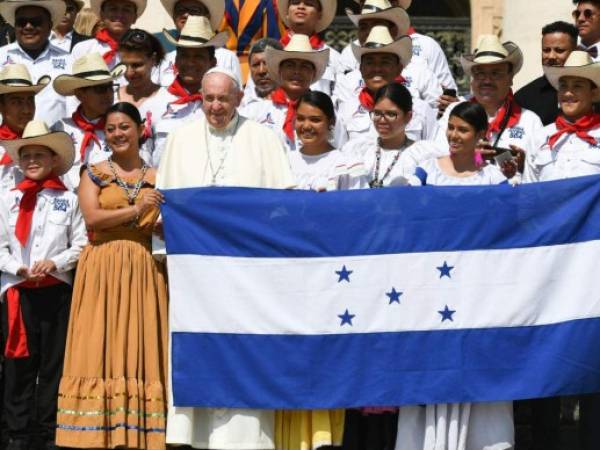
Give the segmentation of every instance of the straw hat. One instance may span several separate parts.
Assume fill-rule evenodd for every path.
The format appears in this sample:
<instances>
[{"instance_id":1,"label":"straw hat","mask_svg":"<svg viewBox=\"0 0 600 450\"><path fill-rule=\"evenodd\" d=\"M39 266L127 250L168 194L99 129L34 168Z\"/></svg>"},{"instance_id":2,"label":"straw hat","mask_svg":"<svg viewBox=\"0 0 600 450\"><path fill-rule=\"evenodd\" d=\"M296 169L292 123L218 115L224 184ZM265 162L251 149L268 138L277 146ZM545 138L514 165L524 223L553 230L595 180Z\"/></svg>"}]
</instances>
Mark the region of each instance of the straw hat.
<instances>
[{"instance_id":1,"label":"straw hat","mask_svg":"<svg viewBox=\"0 0 600 450\"><path fill-rule=\"evenodd\" d=\"M52 25L55 25L59 23L65 14L66 10L66 5L63 1L51 0L5 0L0 2L0 13L7 23L8 22L11 26L15 27L15 14L17 9L26 6L32 6L44 8L50 13Z\"/></svg>"},{"instance_id":2,"label":"straw hat","mask_svg":"<svg viewBox=\"0 0 600 450\"><path fill-rule=\"evenodd\" d=\"M365 54L380 53L390 53L398 56L403 67L405 67L410 63L412 56L412 41L410 37L405 35L395 40L392 37L389 30L386 26L379 25L373 27L363 46L352 44L352 50L356 59L360 62Z\"/></svg>"},{"instance_id":3,"label":"straw hat","mask_svg":"<svg viewBox=\"0 0 600 450\"><path fill-rule=\"evenodd\" d=\"M405 10L409 8L411 6L412 0L399 0L397 5ZM362 0L354 0L355 2L356 3L360 5L360 1Z\"/></svg>"},{"instance_id":4,"label":"straw hat","mask_svg":"<svg viewBox=\"0 0 600 450\"><path fill-rule=\"evenodd\" d=\"M0 95L16 93L29 92L36 94L46 87L50 82L52 77L45 75L39 78L37 84L33 84L30 74L26 66L22 64L10 64L5 66L0 72Z\"/></svg>"},{"instance_id":5,"label":"straw hat","mask_svg":"<svg viewBox=\"0 0 600 450\"><path fill-rule=\"evenodd\" d=\"M521 70L523 63L523 55L519 47L514 43L509 41L502 44L496 35L480 35L476 48L471 54L461 56L460 60L463 70L467 75L471 76L471 70L474 66L481 65L504 63L511 63L513 67L513 74L517 73Z\"/></svg>"},{"instance_id":6,"label":"straw hat","mask_svg":"<svg viewBox=\"0 0 600 450\"><path fill-rule=\"evenodd\" d=\"M391 3L387 0L367 0L363 6L360 14L354 14L351 9L347 8L346 13L354 25L358 27L360 21L370 19L379 19L388 21L396 25L399 31L399 35L406 35L410 25L410 18L404 9L400 7L392 7Z\"/></svg>"},{"instance_id":7,"label":"straw hat","mask_svg":"<svg viewBox=\"0 0 600 450\"><path fill-rule=\"evenodd\" d=\"M563 67L549 66L544 66L543 70L545 76L550 84L558 91L560 78L569 76L587 79L593 82L597 86L594 90L594 101L598 101L600 98L600 62L595 63L589 54L585 51L573 51L569 56Z\"/></svg>"},{"instance_id":8,"label":"straw hat","mask_svg":"<svg viewBox=\"0 0 600 450\"><path fill-rule=\"evenodd\" d=\"M88 87L110 83L122 75L125 69L124 65L119 64L111 72L101 55L97 52L93 52L78 59L73 63L72 69L73 75L64 74L57 77L53 83L54 90L61 95L69 96L74 95L74 91L79 88Z\"/></svg>"},{"instance_id":9,"label":"straw hat","mask_svg":"<svg viewBox=\"0 0 600 450\"><path fill-rule=\"evenodd\" d=\"M223 47L227 41L229 37L228 33L224 31L215 35L209 19L203 16L189 16L184 26L179 35L179 39L175 39L165 28L163 32L167 40L178 47L193 48L216 47Z\"/></svg>"},{"instance_id":10,"label":"straw hat","mask_svg":"<svg viewBox=\"0 0 600 450\"><path fill-rule=\"evenodd\" d=\"M315 67L315 75L312 81L313 83L321 79L327 67L329 59L329 49L325 49L317 51L313 50L308 36L300 34L292 35L289 43L282 51L268 46L265 51L265 56L267 64L267 69L272 80L279 84L281 83L280 72L280 66L283 61L293 59L305 60L311 62Z\"/></svg>"},{"instance_id":11,"label":"straw hat","mask_svg":"<svg viewBox=\"0 0 600 450\"><path fill-rule=\"evenodd\" d=\"M72 139L68 133L60 131L58 132L52 132L48 127L44 121L36 120L32 120L26 125L21 139L9 140L1 141L3 146L10 156L13 161L19 161L19 150L25 146L34 145L38 145L46 147L50 149L60 157L60 161L58 166L54 171L55 175L59 176L68 172L72 166L75 158L75 151Z\"/></svg>"},{"instance_id":12,"label":"straw hat","mask_svg":"<svg viewBox=\"0 0 600 450\"><path fill-rule=\"evenodd\" d=\"M210 17L210 22L212 30L219 30L224 14L225 10L225 0L196 0L201 3L208 9ZM174 9L176 5L179 0L160 0L163 7L167 12L172 19L174 15Z\"/></svg>"},{"instance_id":13,"label":"straw hat","mask_svg":"<svg viewBox=\"0 0 600 450\"><path fill-rule=\"evenodd\" d=\"M321 17L316 26L316 34L328 28L335 18L337 6L337 0L319 0L322 8ZM290 28L289 19L288 21L289 0L278 0L278 8L279 16L287 27Z\"/></svg>"},{"instance_id":14,"label":"straw hat","mask_svg":"<svg viewBox=\"0 0 600 450\"><path fill-rule=\"evenodd\" d=\"M136 8L136 13L138 19L141 16L146 8L147 0L121 0L124 2L126 1L135 4ZM99 17L101 17L101 10L102 4L107 0L90 0L90 6L93 12Z\"/></svg>"}]
</instances>

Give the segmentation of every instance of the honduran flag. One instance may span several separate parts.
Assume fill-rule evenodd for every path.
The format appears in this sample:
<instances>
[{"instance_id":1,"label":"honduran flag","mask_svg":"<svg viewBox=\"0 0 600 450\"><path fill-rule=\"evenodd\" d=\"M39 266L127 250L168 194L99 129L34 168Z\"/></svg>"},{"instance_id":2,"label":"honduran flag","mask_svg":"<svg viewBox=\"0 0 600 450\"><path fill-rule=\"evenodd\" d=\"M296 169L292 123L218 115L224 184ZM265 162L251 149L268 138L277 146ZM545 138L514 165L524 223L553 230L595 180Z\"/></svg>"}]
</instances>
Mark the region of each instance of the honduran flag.
<instances>
[{"instance_id":1,"label":"honduran flag","mask_svg":"<svg viewBox=\"0 0 600 450\"><path fill-rule=\"evenodd\" d=\"M174 403L178 406L302 409L506 400L600 391L600 177L584 178L519 186L469 187L406 187L327 193L234 188L215 188L168 190L163 211L168 259Z\"/></svg>"}]
</instances>

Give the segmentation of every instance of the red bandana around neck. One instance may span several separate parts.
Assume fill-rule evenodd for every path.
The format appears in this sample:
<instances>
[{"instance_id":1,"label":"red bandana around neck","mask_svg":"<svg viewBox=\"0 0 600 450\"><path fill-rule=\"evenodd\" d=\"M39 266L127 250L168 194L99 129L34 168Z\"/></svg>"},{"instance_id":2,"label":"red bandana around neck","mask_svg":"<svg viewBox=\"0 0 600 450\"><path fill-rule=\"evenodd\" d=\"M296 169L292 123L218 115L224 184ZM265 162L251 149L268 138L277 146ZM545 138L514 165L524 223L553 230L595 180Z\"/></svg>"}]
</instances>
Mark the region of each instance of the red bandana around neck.
<instances>
[{"instance_id":1,"label":"red bandana around neck","mask_svg":"<svg viewBox=\"0 0 600 450\"><path fill-rule=\"evenodd\" d=\"M548 142L550 149L553 149L556 143L563 134L574 134L581 139L586 142L593 145L597 143L595 138L591 136L588 132L600 126L600 114L591 113L573 122L568 121L564 116L560 115L557 118L555 122L557 132L550 136Z\"/></svg>"},{"instance_id":2,"label":"red bandana around neck","mask_svg":"<svg viewBox=\"0 0 600 450\"><path fill-rule=\"evenodd\" d=\"M284 132L291 142L293 142L295 138L294 131L294 125L298 103L298 100L290 100L285 92L282 88L278 88L272 93L271 98L272 102L276 105L282 105L287 107L287 112L285 120L283 127Z\"/></svg>"},{"instance_id":3,"label":"red bandana around neck","mask_svg":"<svg viewBox=\"0 0 600 450\"><path fill-rule=\"evenodd\" d=\"M0 126L0 140L12 140L17 139L21 137L22 133L18 133L13 131L8 125L4 124ZM5 150L4 154L0 160L0 166L4 165L8 165L13 162L8 153Z\"/></svg>"},{"instance_id":4,"label":"red bandana around neck","mask_svg":"<svg viewBox=\"0 0 600 450\"><path fill-rule=\"evenodd\" d=\"M359 94L359 101L362 107L369 112L373 110L374 106L374 95L365 85ZM393 82L399 83L403 85L406 83L406 79L401 75L397 76Z\"/></svg>"},{"instance_id":5,"label":"red bandana around neck","mask_svg":"<svg viewBox=\"0 0 600 450\"><path fill-rule=\"evenodd\" d=\"M178 97L178 99L169 103L178 105L190 103L199 101L200 103L203 99L202 94L199 92L192 94L187 91L180 82L178 77L173 82L168 88L168 92Z\"/></svg>"},{"instance_id":6,"label":"red bandana around neck","mask_svg":"<svg viewBox=\"0 0 600 450\"><path fill-rule=\"evenodd\" d=\"M407 35L411 36L415 34L416 32L415 28L413 27L411 25L407 31Z\"/></svg>"},{"instance_id":7,"label":"red bandana around neck","mask_svg":"<svg viewBox=\"0 0 600 450\"><path fill-rule=\"evenodd\" d=\"M36 181L26 178L18 184L15 189L20 190L23 194L19 206L19 210L15 230L15 235L23 247L26 246L30 233L33 214L37 201L37 194L44 189L67 190L61 179L53 175L41 180Z\"/></svg>"},{"instance_id":8,"label":"red bandana around neck","mask_svg":"<svg viewBox=\"0 0 600 450\"><path fill-rule=\"evenodd\" d=\"M95 141L100 146L102 145L95 131L100 131L104 129L105 123L105 118L103 117L94 124L87 121L81 112L81 104L72 115L72 119L79 129L84 130L84 134L80 148L80 161L82 165L84 163L86 150L91 141Z\"/></svg>"},{"instance_id":9,"label":"red bandana around neck","mask_svg":"<svg viewBox=\"0 0 600 450\"><path fill-rule=\"evenodd\" d=\"M498 110L495 118L488 126L486 134L486 140L491 141L493 133L500 133L508 113L510 110L510 115L504 129L512 128L518 124L520 120L522 112L522 108L514 99L513 91L511 89L504 103ZM477 102L474 96L471 101Z\"/></svg>"},{"instance_id":10,"label":"red bandana around neck","mask_svg":"<svg viewBox=\"0 0 600 450\"><path fill-rule=\"evenodd\" d=\"M110 48L109 52L105 52L102 56L105 62L109 65L113 61L116 56L118 48L118 41L111 36L106 28L103 28L96 33L95 38L100 42L108 44Z\"/></svg>"},{"instance_id":11,"label":"red bandana around neck","mask_svg":"<svg viewBox=\"0 0 600 450\"><path fill-rule=\"evenodd\" d=\"M309 41L313 50L321 50L323 47L325 42L319 35L315 33L309 37ZM286 31L280 40L281 43L284 47L288 45L290 41L293 34L290 29Z\"/></svg>"}]
</instances>

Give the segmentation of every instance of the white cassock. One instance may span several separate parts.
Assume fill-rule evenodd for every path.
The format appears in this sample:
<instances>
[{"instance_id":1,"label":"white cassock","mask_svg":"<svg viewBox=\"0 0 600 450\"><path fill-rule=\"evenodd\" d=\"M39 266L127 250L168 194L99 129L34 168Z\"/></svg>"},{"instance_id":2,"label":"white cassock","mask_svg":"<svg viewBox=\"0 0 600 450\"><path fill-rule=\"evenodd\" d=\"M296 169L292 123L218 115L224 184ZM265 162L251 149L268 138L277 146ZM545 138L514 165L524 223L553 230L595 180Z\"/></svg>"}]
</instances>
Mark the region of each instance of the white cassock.
<instances>
[{"instance_id":1,"label":"white cassock","mask_svg":"<svg viewBox=\"0 0 600 450\"><path fill-rule=\"evenodd\" d=\"M295 185L284 146L272 131L259 124L236 115L227 128L221 131L213 129L204 118L187 123L169 135L166 147L161 159L157 177L157 189L167 189L201 187L210 185L273 188L291 188ZM196 448L211 449L274 449L274 412L269 410L185 408L174 407L171 403L168 410L167 443L189 445Z\"/></svg>"}]
</instances>

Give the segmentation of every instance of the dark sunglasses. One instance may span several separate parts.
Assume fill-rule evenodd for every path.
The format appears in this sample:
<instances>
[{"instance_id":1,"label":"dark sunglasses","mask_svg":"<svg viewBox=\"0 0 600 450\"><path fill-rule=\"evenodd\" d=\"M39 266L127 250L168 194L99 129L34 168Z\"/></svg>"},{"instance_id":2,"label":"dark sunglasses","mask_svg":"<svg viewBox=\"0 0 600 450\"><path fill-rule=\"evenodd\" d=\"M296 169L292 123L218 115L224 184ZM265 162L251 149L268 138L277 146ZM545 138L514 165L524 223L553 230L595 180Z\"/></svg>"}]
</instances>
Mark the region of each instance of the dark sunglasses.
<instances>
[{"instance_id":1,"label":"dark sunglasses","mask_svg":"<svg viewBox=\"0 0 600 450\"><path fill-rule=\"evenodd\" d=\"M149 38L149 37L148 33L142 30L137 29L133 29L133 30L128 31L124 37L123 36L122 41L128 41L133 42L137 44L142 44L146 42Z\"/></svg>"},{"instance_id":2,"label":"dark sunglasses","mask_svg":"<svg viewBox=\"0 0 600 450\"><path fill-rule=\"evenodd\" d=\"M15 27L23 28L27 26L27 24L30 24L31 26L36 28L42 26L44 23L44 18L42 17L17 17L19 18L15 18Z\"/></svg>"},{"instance_id":3,"label":"dark sunglasses","mask_svg":"<svg viewBox=\"0 0 600 450\"><path fill-rule=\"evenodd\" d=\"M572 11L572 16L574 20L578 20L581 15L586 19L591 19L596 13L590 9L584 9L583 11L577 10Z\"/></svg>"},{"instance_id":4,"label":"dark sunglasses","mask_svg":"<svg viewBox=\"0 0 600 450\"><path fill-rule=\"evenodd\" d=\"M179 16L187 14L187 15L202 16L208 16L209 14L208 10L202 6L176 6L174 9L174 16Z\"/></svg>"}]
</instances>

